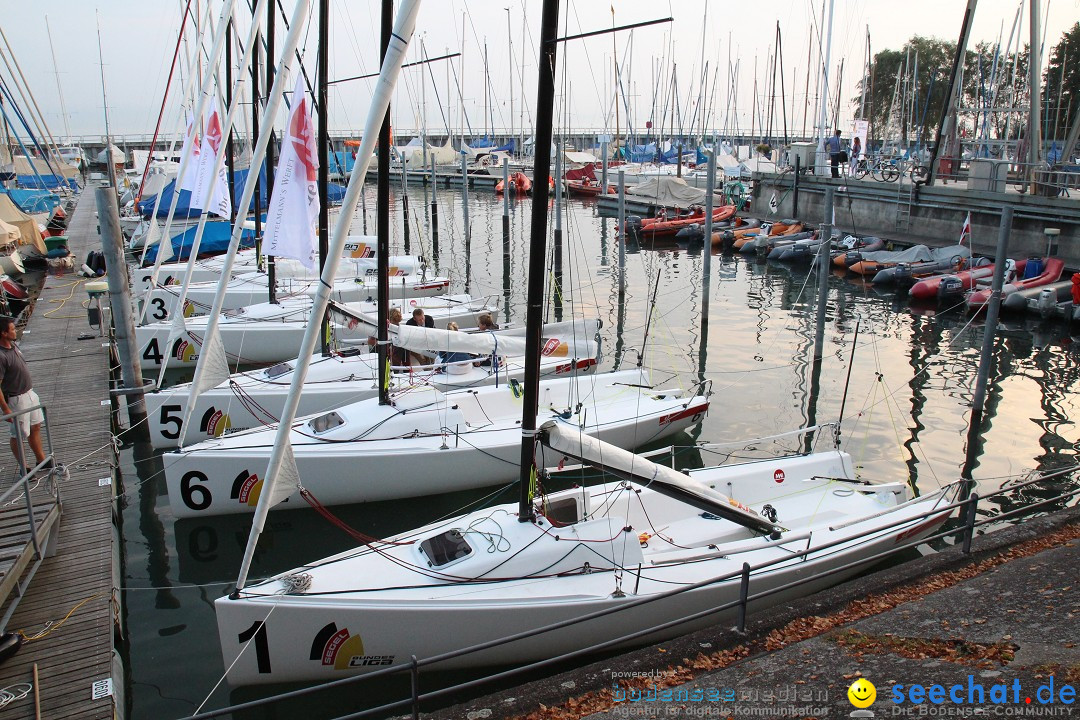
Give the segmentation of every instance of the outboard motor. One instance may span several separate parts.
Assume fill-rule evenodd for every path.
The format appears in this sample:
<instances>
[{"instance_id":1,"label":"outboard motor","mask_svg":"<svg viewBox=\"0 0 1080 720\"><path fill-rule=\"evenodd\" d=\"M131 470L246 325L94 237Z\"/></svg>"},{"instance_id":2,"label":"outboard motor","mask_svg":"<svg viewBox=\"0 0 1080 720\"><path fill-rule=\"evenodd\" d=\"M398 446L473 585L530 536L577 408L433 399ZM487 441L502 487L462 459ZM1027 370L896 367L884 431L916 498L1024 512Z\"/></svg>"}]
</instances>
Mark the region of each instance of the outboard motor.
<instances>
[{"instance_id":1,"label":"outboard motor","mask_svg":"<svg viewBox=\"0 0 1080 720\"><path fill-rule=\"evenodd\" d=\"M1043 288L1039 294L1036 301L1036 306L1039 315L1043 318L1049 318L1055 313L1057 306L1057 291L1049 288Z\"/></svg>"},{"instance_id":2,"label":"outboard motor","mask_svg":"<svg viewBox=\"0 0 1080 720\"><path fill-rule=\"evenodd\" d=\"M730 230L726 230L719 233L722 251L729 254L732 251L735 239L734 231Z\"/></svg>"},{"instance_id":3,"label":"outboard motor","mask_svg":"<svg viewBox=\"0 0 1080 720\"><path fill-rule=\"evenodd\" d=\"M632 215L628 215L626 218L626 226L624 234L629 235L637 236L640 234L642 219L640 216Z\"/></svg>"},{"instance_id":4,"label":"outboard motor","mask_svg":"<svg viewBox=\"0 0 1080 720\"><path fill-rule=\"evenodd\" d=\"M961 281L957 275L944 275L938 284L937 293L938 300L957 298L961 296L963 292L963 286Z\"/></svg>"},{"instance_id":5,"label":"outboard motor","mask_svg":"<svg viewBox=\"0 0 1080 720\"><path fill-rule=\"evenodd\" d=\"M863 261L863 254L857 250L850 251L845 254L844 261L846 267L850 267L858 263Z\"/></svg>"},{"instance_id":6,"label":"outboard motor","mask_svg":"<svg viewBox=\"0 0 1080 720\"><path fill-rule=\"evenodd\" d=\"M903 290L910 289L915 282L911 266L905 263L900 263L894 269L893 277L895 285L898 289Z\"/></svg>"},{"instance_id":7,"label":"outboard motor","mask_svg":"<svg viewBox=\"0 0 1080 720\"><path fill-rule=\"evenodd\" d=\"M704 236L704 226L695 223L682 228L676 233L675 238L677 241L692 242L700 242Z\"/></svg>"},{"instance_id":8,"label":"outboard motor","mask_svg":"<svg viewBox=\"0 0 1080 720\"><path fill-rule=\"evenodd\" d=\"M819 245L798 244L790 248L788 256L784 259L790 262L797 263L808 263L812 261L818 253Z\"/></svg>"}]
</instances>

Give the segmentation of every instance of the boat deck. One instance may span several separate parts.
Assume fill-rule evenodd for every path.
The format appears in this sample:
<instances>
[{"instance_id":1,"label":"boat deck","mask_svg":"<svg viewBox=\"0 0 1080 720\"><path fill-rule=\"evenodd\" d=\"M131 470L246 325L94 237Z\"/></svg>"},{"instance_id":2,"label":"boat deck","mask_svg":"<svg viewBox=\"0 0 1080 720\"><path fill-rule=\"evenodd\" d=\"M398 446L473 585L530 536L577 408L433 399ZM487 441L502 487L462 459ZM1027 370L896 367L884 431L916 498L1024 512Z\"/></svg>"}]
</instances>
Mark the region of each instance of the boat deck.
<instances>
[{"instance_id":1,"label":"boat deck","mask_svg":"<svg viewBox=\"0 0 1080 720\"><path fill-rule=\"evenodd\" d=\"M113 600L113 545L114 541L112 468L115 464L107 401L109 355L101 337L78 338L93 331L86 322L84 279L70 274L48 276L19 343L29 364L37 393L46 409L49 434L57 462L65 464L69 475L58 483L63 510L37 498L45 489L45 482L31 493L41 522L58 522L59 536L28 586L6 628L41 638L29 641L0 667L0 686L19 694L18 683L33 683L33 667L37 665L41 717L52 718L113 718L115 695L95 692L95 683L111 679L117 693L122 691L122 677L114 676L113 651L114 616L118 616ZM90 249L99 248L93 192L85 192L81 198L68 229L69 246L79 266ZM0 512L0 559L24 552L29 539L25 507L19 503ZM35 718L34 691L4 707L4 718ZM6 491L16 473L15 463L6 447L0 453L0 478ZM23 541L17 540L20 519ZM14 597L5 600L5 609Z\"/></svg>"}]
</instances>

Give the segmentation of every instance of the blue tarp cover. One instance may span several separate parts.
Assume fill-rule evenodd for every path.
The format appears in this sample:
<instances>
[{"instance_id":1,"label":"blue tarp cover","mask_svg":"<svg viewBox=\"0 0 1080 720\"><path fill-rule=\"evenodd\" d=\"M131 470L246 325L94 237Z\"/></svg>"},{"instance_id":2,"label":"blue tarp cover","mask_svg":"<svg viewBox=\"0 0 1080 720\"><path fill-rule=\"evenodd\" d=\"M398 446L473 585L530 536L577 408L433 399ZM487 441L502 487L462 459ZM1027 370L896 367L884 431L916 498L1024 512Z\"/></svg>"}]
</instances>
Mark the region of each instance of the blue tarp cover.
<instances>
[{"instance_id":1,"label":"blue tarp cover","mask_svg":"<svg viewBox=\"0 0 1080 720\"><path fill-rule=\"evenodd\" d=\"M181 189L175 215L179 218L194 218L199 216L200 210L190 208L190 191ZM161 190L161 201L158 211L158 218L167 218L176 182L174 179ZM235 205L242 193L249 171L245 169L234 172L234 196L233 201ZM149 218L154 208L156 196L144 197L139 204L139 212L145 218ZM266 194L265 169L260 171L259 200L262 208L266 208ZM254 211L254 197L248 211Z\"/></svg>"},{"instance_id":2,"label":"blue tarp cover","mask_svg":"<svg viewBox=\"0 0 1080 720\"><path fill-rule=\"evenodd\" d=\"M73 190L78 189L78 184L74 178L65 179L51 174L45 174L41 175L18 175L16 179L17 187L24 188L44 189L48 190L61 187L66 184Z\"/></svg>"},{"instance_id":3,"label":"blue tarp cover","mask_svg":"<svg viewBox=\"0 0 1080 720\"><path fill-rule=\"evenodd\" d=\"M227 249L231 237L232 227L230 223L223 221L207 221L200 244L199 255L211 255L224 253ZM197 231L197 226L193 226L182 233L173 237L172 242L174 253L174 260L187 260ZM249 248L254 246L255 238L255 231L244 229L241 235L240 248ZM152 265L156 259L158 246L154 245L147 250L144 260L144 265Z\"/></svg>"},{"instance_id":4,"label":"blue tarp cover","mask_svg":"<svg viewBox=\"0 0 1080 720\"><path fill-rule=\"evenodd\" d=\"M13 202L25 213L44 213L49 212L60 204L59 196L51 192L41 190L19 189L7 189L0 191L8 194Z\"/></svg>"}]
</instances>

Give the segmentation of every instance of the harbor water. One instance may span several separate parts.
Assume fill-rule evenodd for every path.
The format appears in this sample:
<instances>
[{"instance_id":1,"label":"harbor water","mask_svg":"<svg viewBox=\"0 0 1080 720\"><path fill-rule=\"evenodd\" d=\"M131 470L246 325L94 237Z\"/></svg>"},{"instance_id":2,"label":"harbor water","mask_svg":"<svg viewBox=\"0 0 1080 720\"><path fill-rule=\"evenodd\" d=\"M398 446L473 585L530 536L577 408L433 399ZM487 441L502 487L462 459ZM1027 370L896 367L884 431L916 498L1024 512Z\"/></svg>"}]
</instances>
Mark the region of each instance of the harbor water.
<instances>
[{"instance_id":1,"label":"harbor water","mask_svg":"<svg viewBox=\"0 0 1080 720\"><path fill-rule=\"evenodd\" d=\"M802 446L803 438L711 449L695 445L762 437L843 417L841 440L867 481L904 481L925 492L957 479L965 462L968 424L984 324L958 309L912 308L905 297L834 272L829 276L825 355L818 376L813 375L814 320L818 289L815 272L739 256L712 255L706 335L702 302L704 253L673 242L626 244L622 269L616 219L599 217L594 200L567 200L562 231L562 265L548 274L548 319L601 318L602 370L644 366L658 389L707 385L713 393L711 410L699 428L675 438L674 461L683 467ZM123 608L129 633L124 643L131 717L174 718L279 691L280 687L231 690L225 682L212 603L234 583L251 521L249 516L178 520L171 515L162 468L168 456L132 445L123 449ZM1007 318L1000 323L973 475L981 492L997 489L1030 473L1073 465L1079 453L1080 346L1065 324ZM439 237L431 238L431 189L410 186L410 252L428 257L433 270L451 278L451 291L501 298L499 319L502 324L524 322L530 200L512 200L509 243L502 236L503 199L479 187L468 192L469 231L464 230L461 188L436 189ZM348 548L354 541L310 509L272 512L252 567L252 577L263 577ZM512 502L511 475L504 488L335 509L334 513L367 535L382 537L454 512L473 502ZM362 684L249 717L335 717L401 697L409 687L403 683ZM1035 485L1006 498L992 512L1003 512L1062 492L1064 487ZM399 187L393 197L391 251L405 253ZM365 187L366 231L374 233L375 187ZM351 232L362 233L365 223L359 210ZM826 433L817 434L818 445L829 441Z\"/></svg>"}]
</instances>

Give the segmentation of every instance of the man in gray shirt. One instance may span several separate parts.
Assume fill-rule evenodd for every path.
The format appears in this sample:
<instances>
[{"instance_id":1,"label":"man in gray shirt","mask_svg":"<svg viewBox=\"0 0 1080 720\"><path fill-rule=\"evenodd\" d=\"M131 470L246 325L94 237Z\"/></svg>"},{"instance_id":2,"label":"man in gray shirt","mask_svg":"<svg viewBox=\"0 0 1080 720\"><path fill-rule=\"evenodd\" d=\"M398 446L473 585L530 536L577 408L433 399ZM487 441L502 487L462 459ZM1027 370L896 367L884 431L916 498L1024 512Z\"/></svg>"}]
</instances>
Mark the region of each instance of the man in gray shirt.
<instances>
[{"instance_id":1,"label":"man in gray shirt","mask_svg":"<svg viewBox=\"0 0 1080 720\"><path fill-rule=\"evenodd\" d=\"M0 411L7 414L40 405L39 398L33 390L30 374L25 359L15 343L17 332L15 319L0 315ZM41 438L41 426L45 417L39 408L7 420L11 425L11 450L21 465L25 467L20 439L26 437L39 465L46 460Z\"/></svg>"}]
</instances>

